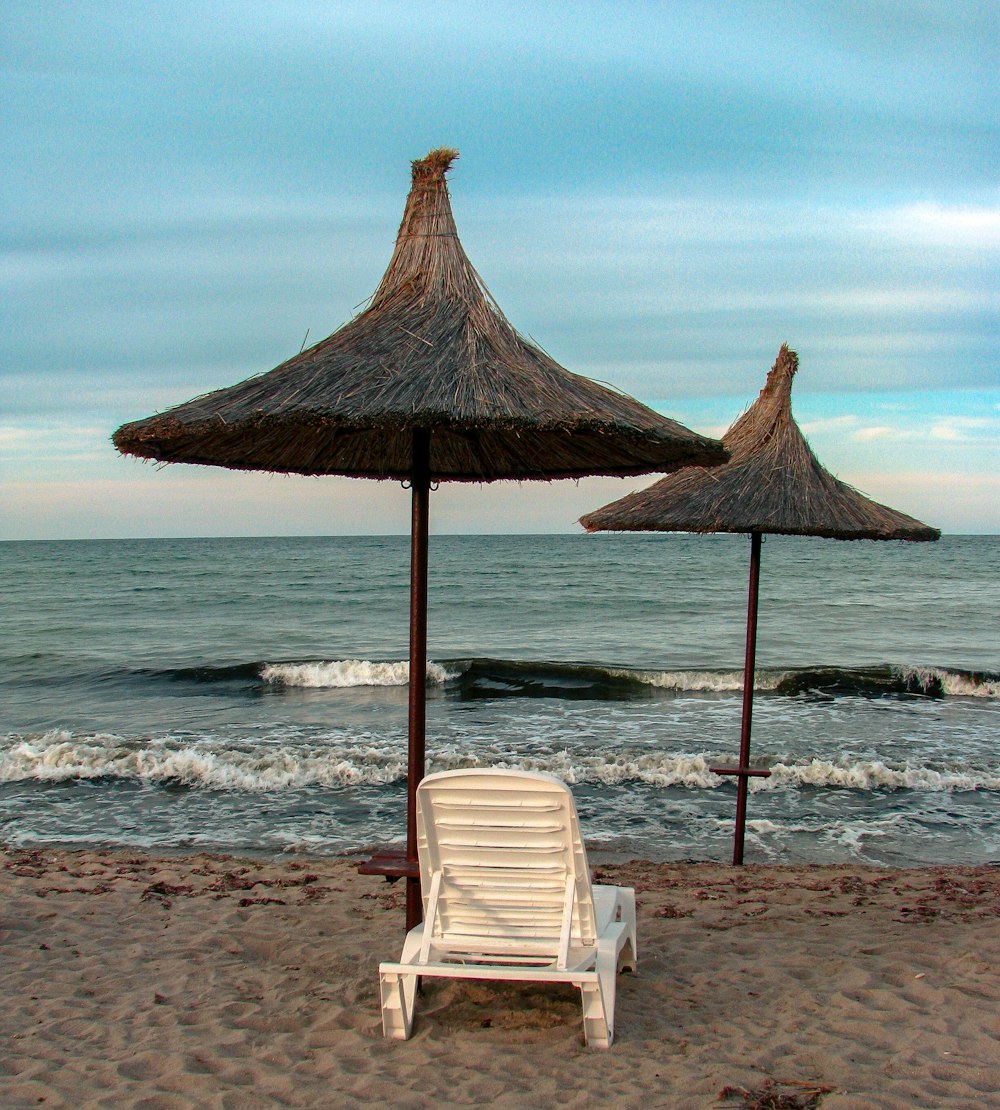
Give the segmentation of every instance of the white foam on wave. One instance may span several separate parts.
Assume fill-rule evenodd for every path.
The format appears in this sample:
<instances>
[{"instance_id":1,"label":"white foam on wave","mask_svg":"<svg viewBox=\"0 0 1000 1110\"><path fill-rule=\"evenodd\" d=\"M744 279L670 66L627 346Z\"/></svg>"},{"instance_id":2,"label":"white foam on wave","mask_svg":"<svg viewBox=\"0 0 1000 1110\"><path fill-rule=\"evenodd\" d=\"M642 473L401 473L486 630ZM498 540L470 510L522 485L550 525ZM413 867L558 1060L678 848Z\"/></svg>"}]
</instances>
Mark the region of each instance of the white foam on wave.
<instances>
[{"instance_id":1,"label":"white foam on wave","mask_svg":"<svg viewBox=\"0 0 1000 1110\"><path fill-rule=\"evenodd\" d=\"M873 818L856 818L845 821L842 825L833 827L827 834L831 840L846 847L856 854L862 854L868 850L867 841L874 839L884 839L892 836L904 822L904 814L896 813Z\"/></svg>"},{"instance_id":2,"label":"white foam on wave","mask_svg":"<svg viewBox=\"0 0 1000 1110\"><path fill-rule=\"evenodd\" d=\"M670 671L658 672L646 671L634 673L630 676L647 685L661 689L696 692L723 692L743 689L743 672L679 671ZM623 675L628 672L618 672Z\"/></svg>"},{"instance_id":3,"label":"white foam on wave","mask_svg":"<svg viewBox=\"0 0 1000 1110\"><path fill-rule=\"evenodd\" d=\"M743 670L726 672L710 671L666 671L660 672L650 671L634 672L612 671L612 675L633 677L645 684L656 688L686 692L723 692L743 691ZM783 676L779 673L768 673L757 671L754 677L754 690L774 690Z\"/></svg>"},{"instance_id":4,"label":"white foam on wave","mask_svg":"<svg viewBox=\"0 0 1000 1110\"><path fill-rule=\"evenodd\" d=\"M956 672L941 668L913 666L892 666L892 676L906 685L929 691L938 690L948 697L1000 698L1000 681L991 676ZM618 677L631 677L651 687L682 692L738 692L743 690L743 671L699 671L693 670L632 672L612 670L611 675ZM758 671L754 674L754 689L759 692L776 690L787 679L795 673L786 670Z\"/></svg>"},{"instance_id":5,"label":"white foam on wave","mask_svg":"<svg viewBox=\"0 0 1000 1110\"><path fill-rule=\"evenodd\" d=\"M939 668L929 667L901 667L897 666L892 668L893 674L904 682L915 682L923 689L929 689L939 685L942 692L947 696L989 698L1000 698L1000 681L987 677L954 672Z\"/></svg>"},{"instance_id":6,"label":"white foam on wave","mask_svg":"<svg viewBox=\"0 0 1000 1110\"><path fill-rule=\"evenodd\" d=\"M366 660L335 660L326 662L302 663L267 663L262 667L261 678L267 682L288 687L311 688L394 687L409 685L409 662L405 660L392 662L374 662ZM441 685L456 676L435 663L427 662L427 677L430 684Z\"/></svg>"},{"instance_id":7,"label":"white foam on wave","mask_svg":"<svg viewBox=\"0 0 1000 1110\"><path fill-rule=\"evenodd\" d=\"M884 789L905 789L929 791L1000 790L1000 773L996 770L979 770L959 769L942 771L920 766L893 767L877 760L840 763L813 758L809 763L790 765L778 763L770 767L771 779L751 779L751 790L758 790L806 786L843 788L865 791Z\"/></svg>"},{"instance_id":8,"label":"white foam on wave","mask_svg":"<svg viewBox=\"0 0 1000 1110\"><path fill-rule=\"evenodd\" d=\"M77 738L62 730L55 730L36 740L21 740L0 754L0 781L62 781L111 777L152 783L167 782L213 789L256 792L313 786L337 787L391 783L405 776L406 756L396 746L374 743L313 746L307 744L241 745L223 742L185 743L167 738L138 743L109 734Z\"/></svg>"},{"instance_id":9,"label":"white foam on wave","mask_svg":"<svg viewBox=\"0 0 1000 1110\"><path fill-rule=\"evenodd\" d=\"M109 734L75 736L64 730L54 730L38 738L10 737L0 743L0 782L30 781L51 782L108 778L246 792L281 790L315 786L332 788L384 785L401 781L406 775L405 736L331 736L271 741L208 739L194 741L173 737L137 740ZM428 770L494 766L551 772L570 784L615 786L640 784L656 788L719 789L729 780L710 772L711 756L622 751L572 751L565 749L527 753L497 750L471 752L465 743L437 743L430 754ZM775 763L769 779L751 778L751 791L816 787L860 790L973 791L1000 791L1000 768L980 769L961 767L940 770L922 766L894 766L875 760L840 762L816 759L800 764Z\"/></svg>"},{"instance_id":10,"label":"white foam on wave","mask_svg":"<svg viewBox=\"0 0 1000 1110\"><path fill-rule=\"evenodd\" d=\"M709 770L708 759L699 755L638 755L607 753L596 755L573 754L563 750L546 755L524 758L502 765L515 766L519 769L544 771L556 775L571 785L598 783L605 785L618 785L626 783L639 783L662 788L681 786L693 789L713 787L715 778Z\"/></svg>"}]
</instances>

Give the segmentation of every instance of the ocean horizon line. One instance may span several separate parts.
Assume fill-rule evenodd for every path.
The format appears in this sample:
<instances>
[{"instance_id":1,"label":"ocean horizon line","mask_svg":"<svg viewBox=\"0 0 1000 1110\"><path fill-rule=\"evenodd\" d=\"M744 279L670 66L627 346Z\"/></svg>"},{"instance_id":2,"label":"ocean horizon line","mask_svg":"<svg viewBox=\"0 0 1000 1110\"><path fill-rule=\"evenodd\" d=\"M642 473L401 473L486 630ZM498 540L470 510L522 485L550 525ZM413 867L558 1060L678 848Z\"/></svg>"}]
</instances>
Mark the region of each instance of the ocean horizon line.
<instances>
[{"instance_id":1,"label":"ocean horizon line","mask_svg":"<svg viewBox=\"0 0 1000 1110\"><path fill-rule=\"evenodd\" d=\"M408 532L291 532L277 533L190 534L52 537L0 537L0 544L98 543L223 540L363 539L411 539ZM600 543L602 536L628 536L649 542L669 537L726 538L746 538L750 532L628 531L588 533L582 529L575 531L539 532L535 531L471 532L431 531L429 538L473 539L494 538L523 538L546 539L577 537ZM1000 538L1000 531L984 532L949 532L942 529L941 538L961 539L970 538ZM802 536L764 532L765 540L819 540L827 537ZM841 543L887 542L901 544L909 541L840 540Z\"/></svg>"}]
</instances>

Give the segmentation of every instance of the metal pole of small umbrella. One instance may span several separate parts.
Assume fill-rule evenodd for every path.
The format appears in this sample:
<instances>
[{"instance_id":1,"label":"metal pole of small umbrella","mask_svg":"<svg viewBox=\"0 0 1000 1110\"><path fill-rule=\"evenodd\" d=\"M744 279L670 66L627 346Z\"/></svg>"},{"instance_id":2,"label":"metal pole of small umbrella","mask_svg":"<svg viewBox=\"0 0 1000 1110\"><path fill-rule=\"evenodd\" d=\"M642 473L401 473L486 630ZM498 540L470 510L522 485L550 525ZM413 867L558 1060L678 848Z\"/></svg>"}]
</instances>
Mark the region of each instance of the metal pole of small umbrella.
<instances>
[{"instance_id":1,"label":"metal pole of small umbrella","mask_svg":"<svg viewBox=\"0 0 1000 1110\"><path fill-rule=\"evenodd\" d=\"M715 774L736 776L738 780L734 840L733 865L742 865L744 861L744 849L748 783L749 777L770 777L770 772L763 769L754 769L749 766L755 669L759 587L762 535L756 531L751 534L751 554L748 601L739 762L737 767L714 767L709 769Z\"/></svg>"},{"instance_id":2,"label":"metal pole of small umbrella","mask_svg":"<svg viewBox=\"0 0 1000 1110\"><path fill-rule=\"evenodd\" d=\"M411 484L411 559L407 808L407 832L406 855L409 873L406 878L406 927L408 931L422 921L421 892L417 861L416 790L425 773L427 608L430 433L424 429L415 429L413 435L413 462Z\"/></svg>"}]
</instances>

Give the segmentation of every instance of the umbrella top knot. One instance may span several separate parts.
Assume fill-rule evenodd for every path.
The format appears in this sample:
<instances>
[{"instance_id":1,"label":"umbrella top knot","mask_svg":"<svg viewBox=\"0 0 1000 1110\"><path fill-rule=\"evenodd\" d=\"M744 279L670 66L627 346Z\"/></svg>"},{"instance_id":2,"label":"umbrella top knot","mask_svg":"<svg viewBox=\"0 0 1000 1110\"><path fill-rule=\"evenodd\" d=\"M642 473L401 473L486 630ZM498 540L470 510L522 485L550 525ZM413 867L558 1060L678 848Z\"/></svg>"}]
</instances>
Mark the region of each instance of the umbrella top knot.
<instances>
[{"instance_id":1,"label":"umbrella top knot","mask_svg":"<svg viewBox=\"0 0 1000 1110\"><path fill-rule=\"evenodd\" d=\"M412 182L414 186L422 184L427 185L445 182L445 176L452 165L460 156L458 150L451 148L443 147L430 151L423 159L416 159L411 162L412 172Z\"/></svg>"},{"instance_id":2,"label":"umbrella top knot","mask_svg":"<svg viewBox=\"0 0 1000 1110\"><path fill-rule=\"evenodd\" d=\"M792 380L798 369L798 356L796 352L790 349L787 343L782 343L777 358L767 376L764 388L761 395L783 394L786 398L790 398Z\"/></svg>"}]
</instances>

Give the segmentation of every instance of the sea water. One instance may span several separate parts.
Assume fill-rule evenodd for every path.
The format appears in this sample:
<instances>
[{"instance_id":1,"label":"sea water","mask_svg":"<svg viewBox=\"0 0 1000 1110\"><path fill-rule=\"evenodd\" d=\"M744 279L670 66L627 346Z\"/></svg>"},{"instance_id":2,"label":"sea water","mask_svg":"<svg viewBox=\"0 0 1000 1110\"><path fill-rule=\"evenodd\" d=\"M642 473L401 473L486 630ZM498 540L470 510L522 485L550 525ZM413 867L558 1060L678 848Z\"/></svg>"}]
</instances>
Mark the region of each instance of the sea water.
<instances>
[{"instance_id":1,"label":"sea water","mask_svg":"<svg viewBox=\"0 0 1000 1110\"><path fill-rule=\"evenodd\" d=\"M260 853L359 853L402 837L405 805L409 557L408 537L303 538L0 543L0 839L11 845L113 845ZM428 769L503 765L551 771L572 785L590 845L611 853L658 859L729 859L736 786L709 767L734 763L738 752L749 552L747 536L645 535L430 537L427 736ZM1000 859L1000 537L946 537L932 545L767 537L763 550L752 759L772 776L750 781L747 862L981 863Z\"/></svg>"}]
</instances>

